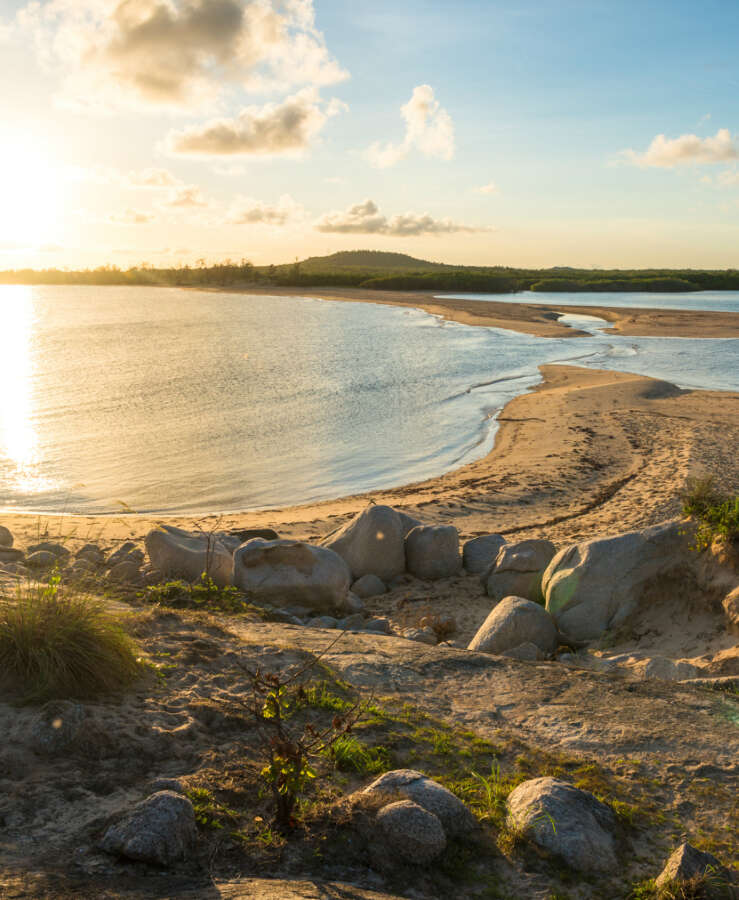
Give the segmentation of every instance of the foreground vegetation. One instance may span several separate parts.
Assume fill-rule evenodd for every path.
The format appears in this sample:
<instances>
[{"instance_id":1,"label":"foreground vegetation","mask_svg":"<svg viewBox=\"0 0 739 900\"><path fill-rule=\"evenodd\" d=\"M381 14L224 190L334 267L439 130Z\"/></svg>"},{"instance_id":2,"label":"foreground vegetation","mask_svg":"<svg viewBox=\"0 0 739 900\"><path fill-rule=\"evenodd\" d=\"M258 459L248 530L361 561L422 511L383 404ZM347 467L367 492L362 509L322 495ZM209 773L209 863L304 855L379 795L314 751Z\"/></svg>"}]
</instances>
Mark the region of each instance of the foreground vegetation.
<instances>
[{"instance_id":1,"label":"foreground vegetation","mask_svg":"<svg viewBox=\"0 0 739 900\"><path fill-rule=\"evenodd\" d=\"M594 270L559 267L538 270L495 266L490 267L456 266L422 260L403 254L372 251L349 251L282 265L255 266L246 259L209 264L201 260L194 266L154 267L145 263L125 270L111 265L85 270L48 269L42 270L23 269L0 272L0 284L32 284L196 286L209 287L281 286L290 287L348 287L378 290L413 290L503 293L531 290L546 292L596 292L611 291L678 292L709 290L739 290L739 270Z\"/></svg>"},{"instance_id":2,"label":"foreground vegetation","mask_svg":"<svg viewBox=\"0 0 739 900\"><path fill-rule=\"evenodd\" d=\"M697 549L704 549L709 546L717 539L729 543L739 540L739 495L722 493L715 485L712 477L689 479L682 496L683 514L697 520L696 545Z\"/></svg>"}]
</instances>

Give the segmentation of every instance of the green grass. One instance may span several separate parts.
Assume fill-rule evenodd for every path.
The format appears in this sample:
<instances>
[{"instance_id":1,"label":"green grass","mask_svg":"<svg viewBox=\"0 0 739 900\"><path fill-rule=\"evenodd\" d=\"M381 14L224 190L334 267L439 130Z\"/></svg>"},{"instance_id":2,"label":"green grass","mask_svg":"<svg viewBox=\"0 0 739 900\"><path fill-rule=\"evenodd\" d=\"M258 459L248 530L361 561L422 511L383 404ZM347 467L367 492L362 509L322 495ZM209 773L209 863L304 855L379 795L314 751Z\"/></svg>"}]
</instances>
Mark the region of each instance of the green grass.
<instances>
[{"instance_id":1,"label":"green grass","mask_svg":"<svg viewBox=\"0 0 739 900\"><path fill-rule=\"evenodd\" d=\"M698 523L696 538L696 548L702 550L709 546L717 537L727 542L739 540L739 495L724 495L716 488L712 476L699 478L691 478L687 480L685 488L681 496L683 514L695 518Z\"/></svg>"},{"instance_id":2,"label":"green grass","mask_svg":"<svg viewBox=\"0 0 739 900\"><path fill-rule=\"evenodd\" d=\"M366 775L377 774L390 768L391 764L390 756L385 747L370 747L353 735L347 734L340 737L331 748L330 753L338 770L346 772L353 772L360 775Z\"/></svg>"},{"instance_id":3,"label":"green grass","mask_svg":"<svg viewBox=\"0 0 739 900\"><path fill-rule=\"evenodd\" d=\"M242 593L232 586L219 587L209 578L203 577L200 581L192 584L181 580L173 580L148 587L139 596L145 603L178 609L217 611L236 614L255 610Z\"/></svg>"},{"instance_id":4,"label":"green grass","mask_svg":"<svg viewBox=\"0 0 739 900\"><path fill-rule=\"evenodd\" d=\"M58 575L54 575L47 586L30 584L19 589L15 601L5 600L0 604L0 672L23 697L25 702L41 702L51 699L87 699L123 688L136 678L142 670L135 643L123 628L119 620L97 599L60 587Z\"/></svg>"}]
</instances>

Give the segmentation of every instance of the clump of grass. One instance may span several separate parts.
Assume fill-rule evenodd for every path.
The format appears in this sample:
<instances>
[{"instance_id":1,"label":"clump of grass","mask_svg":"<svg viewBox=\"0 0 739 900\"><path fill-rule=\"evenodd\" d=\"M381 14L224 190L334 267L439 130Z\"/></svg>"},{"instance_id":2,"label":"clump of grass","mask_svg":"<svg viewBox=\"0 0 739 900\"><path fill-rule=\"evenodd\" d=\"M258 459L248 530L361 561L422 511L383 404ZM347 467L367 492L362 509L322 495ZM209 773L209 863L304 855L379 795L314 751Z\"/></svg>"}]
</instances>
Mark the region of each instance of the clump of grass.
<instances>
[{"instance_id":1,"label":"clump of grass","mask_svg":"<svg viewBox=\"0 0 739 900\"><path fill-rule=\"evenodd\" d=\"M698 478L689 478L681 495L683 515L694 517L698 522L696 537L696 549L701 550L709 546L717 537L726 542L739 540L739 495L724 495L717 489L711 476Z\"/></svg>"},{"instance_id":2,"label":"clump of grass","mask_svg":"<svg viewBox=\"0 0 739 900\"><path fill-rule=\"evenodd\" d=\"M362 775L376 774L389 768L391 764L390 755L385 747L370 747L352 735L346 734L338 738L330 749L330 754L339 770L345 772L349 771Z\"/></svg>"},{"instance_id":3,"label":"clump of grass","mask_svg":"<svg viewBox=\"0 0 739 900\"><path fill-rule=\"evenodd\" d=\"M220 587L204 572L201 579L194 583L178 580L172 580L148 587L140 596L144 602L180 609L213 610L234 614L246 612L253 609L244 594L232 586Z\"/></svg>"},{"instance_id":4,"label":"clump of grass","mask_svg":"<svg viewBox=\"0 0 739 900\"><path fill-rule=\"evenodd\" d=\"M0 671L13 687L21 692L25 702L41 702L51 699L86 699L120 689L132 681L142 670L135 643L114 616L95 598L60 588L60 576L55 573L47 585L29 585L19 588L15 601L4 600L0 604Z\"/></svg>"}]
</instances>

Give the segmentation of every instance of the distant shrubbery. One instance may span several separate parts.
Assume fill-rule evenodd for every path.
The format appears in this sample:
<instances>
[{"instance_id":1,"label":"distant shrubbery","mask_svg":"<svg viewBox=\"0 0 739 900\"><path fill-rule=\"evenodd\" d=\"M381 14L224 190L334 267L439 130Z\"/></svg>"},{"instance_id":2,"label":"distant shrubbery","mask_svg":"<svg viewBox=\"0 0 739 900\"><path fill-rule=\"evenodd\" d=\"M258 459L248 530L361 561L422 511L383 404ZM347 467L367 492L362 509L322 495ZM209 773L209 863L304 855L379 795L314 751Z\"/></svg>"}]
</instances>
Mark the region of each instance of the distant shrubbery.
<instances>
[{"instance_id":1,"label":"distant shrubbery","mask_svg":"<svg viewBox=\"0 0 739 900\"><path fill-rule=\"evenodd\" d=\"M694 518L699 522L696 537L696 545L699 550L710 546L714 539L719 538L727 542L739 540L739 495L725 495L717 490L711 477L689 479L681 498L683 503L683 514Z\"/></svg>"},{"instance_id":2,"label":"distant shrubbery","mask_svg":"<svg viewBox=\"0 0 739 900\"><path fill-rule=\"evenodd\" d=\"M124 270L111 266L79 271L52 269L37 271L28 269L0 272L0 284L140 285L196 287L246 287L250 286L321 287L359 287L380 290L467 291L496 293L523 290L579 292L584 291L648 291L739 290L739 271L657 270L590 270L559 267L538 270L503 267L454 266L422 260L404 254L362 250L343 252L282 265L256 266L244 259L208 265L202 259L198 264L158 268L145 264Z\"/></svg>"}]
</instances>

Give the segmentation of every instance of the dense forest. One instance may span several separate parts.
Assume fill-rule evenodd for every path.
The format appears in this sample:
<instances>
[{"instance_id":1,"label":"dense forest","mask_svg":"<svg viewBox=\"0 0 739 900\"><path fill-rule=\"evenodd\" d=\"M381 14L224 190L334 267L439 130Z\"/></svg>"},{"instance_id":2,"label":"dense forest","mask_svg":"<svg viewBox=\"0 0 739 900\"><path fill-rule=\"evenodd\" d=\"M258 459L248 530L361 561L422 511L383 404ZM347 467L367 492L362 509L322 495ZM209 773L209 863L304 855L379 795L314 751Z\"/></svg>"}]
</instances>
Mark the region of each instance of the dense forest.
<instances>
[{"instance_id":1,"label":"dense forest","mask_svg":"<svg viewBox=\"0 0 739 900\"><path fill-rule=\"evenodd\" d=\"M507 293L528 290L548 292L576 292L629 291L668 292L714 290L739 290L739 270L593 270L558 267L547 269L519 269L499 266L491 267L457 266L416 259L405 254L374 251L346 251L323 257L315 257L283 265L254 266L247 259L236 262L229 260L217 264L160 268L143 265L125 269L109 266L83 270L50 269L38 270L25 269L0 272L0 283L13 284L138 285L213 287L283 286L306 287L350 287L377 290L402 290Z\"/></svg>"}]
</instances>

